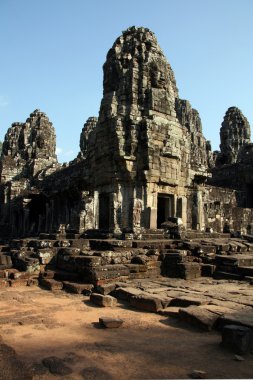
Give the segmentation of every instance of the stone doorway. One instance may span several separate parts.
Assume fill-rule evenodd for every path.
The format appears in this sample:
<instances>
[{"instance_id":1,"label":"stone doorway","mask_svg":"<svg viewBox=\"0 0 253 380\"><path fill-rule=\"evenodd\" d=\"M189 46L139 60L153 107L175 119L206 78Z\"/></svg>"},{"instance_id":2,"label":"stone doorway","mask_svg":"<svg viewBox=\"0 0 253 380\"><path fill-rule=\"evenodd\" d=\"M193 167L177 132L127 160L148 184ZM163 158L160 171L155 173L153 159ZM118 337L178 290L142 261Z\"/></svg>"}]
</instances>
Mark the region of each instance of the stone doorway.
<instances>
[{"instance_id":1,"label":"stone doorway","mask_svg":"<svg viewBox=\"0 0 253 380\"><path fill-rule=\"evenodd\" d=\"M99 193L99 229L108 230L110 225L109 220L110 222L110 195L105 193L101 193L100 195Z\"/></svg>"},{"instance_id":2,"label":"stone doorway","mask_svg":"<svg viewBox=\"0 0 253 380\"><path fill-rule=\"evenodd\" d=\"M167 221L169 217L173 217L174 215L174 195L166 194L158 194L157 211L157 227L158 229L161 228L161 224L166 221Z\"/></svg>"},{"instance_id":3,"label":"stone doorway","mask_svg":"<svg viewBox=\"0 0 253 380\"><path fill-rule=\"evenodd\" d=\"M40 195L34 197L31 201L29 205L29 219L28 224L29 222L28 231L28 232L32 233L36 235L38 233L42 230L43 232L45 229L45 225L46 205L46 201L44 197Z\"/></svg>"}]
</instances>

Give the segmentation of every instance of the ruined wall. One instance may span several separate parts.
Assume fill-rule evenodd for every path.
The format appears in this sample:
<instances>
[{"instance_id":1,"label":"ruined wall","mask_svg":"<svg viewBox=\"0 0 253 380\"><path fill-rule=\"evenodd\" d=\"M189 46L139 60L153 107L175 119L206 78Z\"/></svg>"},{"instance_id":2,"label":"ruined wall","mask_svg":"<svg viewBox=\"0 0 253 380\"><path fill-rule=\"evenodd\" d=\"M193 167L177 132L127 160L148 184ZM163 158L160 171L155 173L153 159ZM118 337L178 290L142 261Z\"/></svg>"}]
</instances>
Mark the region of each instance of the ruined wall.
<instances>
[{"instance_id":1,"label":"ruined wall","mask_svg":"<svg viewBox=\"0 0 253 380\"><path fill-rule=\"evenodd\" d=\"M238 207L238 196L240 196L236 190L229 189L210 186L206 186L203 195L203 203L205 222L205 227L209 229L211 228L215 231L220 232L226 232L239 231L246 235L248 229L252 222L253 218L253 209L249 208Z\"/></svg>"}]
</instances>

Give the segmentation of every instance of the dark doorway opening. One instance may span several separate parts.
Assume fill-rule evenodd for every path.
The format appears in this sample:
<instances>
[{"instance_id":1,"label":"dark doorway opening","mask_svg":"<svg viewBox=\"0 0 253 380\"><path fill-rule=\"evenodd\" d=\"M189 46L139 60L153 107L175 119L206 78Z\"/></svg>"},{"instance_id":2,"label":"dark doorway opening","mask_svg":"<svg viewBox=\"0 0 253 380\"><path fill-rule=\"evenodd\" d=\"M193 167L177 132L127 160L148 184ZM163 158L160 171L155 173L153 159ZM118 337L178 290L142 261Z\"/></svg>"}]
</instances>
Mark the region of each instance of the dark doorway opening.
<instances>
[{"instance_id":1,"label":"dark doorway opening","mask_svg":"<svg viewBox=\"0 0 253 380\"><path fill-rule=\"evenodd\" d=\"M18 211L14 211L13 215L14 217L14 221L13 226L14 224L14 230L13 232L15 236L18 235L18 234L21 229L20 223L20 219Z\"/></svg>"},{"instance_id":2,"label":"dark doorway opening","mask_svg":"<svg viewBox=\"0 0 253 380\"><path fill-rule=\"evenodd\" d=\"M100 194L99 195L99 229L101 229L108 230L109 228L110 222L109 224L110 218L110 198L109 194L102 193Z\"/></svg>"},{"instance_id":3,"label":"dark doorway opening","mask_svg":"<svg viewBox=\"0 0 253 380\"><path fill-rule=\"evenodd\" d=\"M246 205L247 208L253 208L253 183L247 185L247 190Z\"/></svg>"},{"instance_id":4,"label":"dark doorway opening","mask_svg":"<svg viewBox=\"0 0 253 380\"><path fill-rule=\"evenodd\" d=\"M167 221L169 217L173 217L174 215L174 195L170 195L158 194L157 216L157 228L161 228L161 224L166 221Z\"/></svg>"},{"instance_id":5,"label":"dark doorway opening","mask_svg":"<svg viewBox=\"0 0 253 380\"><path fill-rule=\"evenodd\" d=\"M29 232L36 234L42 231L43 231L45 226L41 224L43 217L45 218L46 209L45 200L44 196L39 195L34 197L31 201L29 205Z\"/></svg>"},{"instance_id":6,"label":"dark doorway opening","mask_svg":"<svg viewBox=\"0 0 253 380\"><path fill-rule=\"evenodd\" d=\"M177 201L177 206L176 213L178 218L182 218L182 209L183 207L182 202L182 198L178 198Z\"/></svg>"}]
</instances>

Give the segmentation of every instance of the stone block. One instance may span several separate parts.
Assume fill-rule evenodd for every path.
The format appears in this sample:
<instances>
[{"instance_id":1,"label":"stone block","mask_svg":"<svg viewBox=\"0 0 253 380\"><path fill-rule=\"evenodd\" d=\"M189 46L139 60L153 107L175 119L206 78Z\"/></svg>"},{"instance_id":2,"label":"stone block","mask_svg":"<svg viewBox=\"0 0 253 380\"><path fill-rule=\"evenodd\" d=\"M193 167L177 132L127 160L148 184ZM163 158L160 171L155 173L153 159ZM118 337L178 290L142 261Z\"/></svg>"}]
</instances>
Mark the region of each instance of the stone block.
<instances>
[{"instance_id":1,"label":"stone block","mask_svg":"<svg viewBox=\"0 0 253 380\"><path fill-rule=\"evenodd\" d=\"M72 283L74 282L63 281L63 289L70 293L79 294L90 295L94 287L94 285L90 284Z\"/></svg>"},{"instance_id":2,"label":"stone block","mask_svg":"<svg viewBox=\"0 0 253 380\"><path fill-rule=\"evenodd\" d=\"M114 291L116 287L116 284L114 283L108 283L106 284L97 285L96 287L96 291L101 294L103 295L107 295Z\"/></svg>"},{"instance_id":3,"label":"stone block","mask_svg":"<svg viewBox=\"0 0 253 380\"><path fill-rule=\"evenodd\" d=\"M132 296L130 299L130 305L140 310L152 312L157 312L164 308L163 307L161 299L151 296L144 295L140 295L136 296Z\"/></svg>"},{"instance_id":4,"label":"stone block","mask_svg":"<svg viewBox=\"0 0 253 380\"><path fill-rule=\"evenodd\" d=\"M84 267L97 267L101 265L101 257L97 256L76 256L75 260L77 268L81 270Z\"/></svg>"},{"instance_id":5,"label":"stone block","mask_svg":"<svg viewBox=\"0 0 253 380\"><path fill-rule=\"evenodd\" d=\"M113 297L108 295L104 295L96 293L92 293L90 296L90 301L95 304L99 306L106 307L112 307L116 306L117 302L117 299Z\"/></svg>"},{"instance_id":6,"label":"stone block","mask_svg":"<svg viewBox=\"0 0 253 380\"><path fill-rule=\"evenodd\" d=\"M223 327L222 332L222 346L235 353L240 355L241 354L247 354L251 352L253 348L253 333L251 329L247 327L243 326L233 325L227 325Z\"/></svg>"},{"instance_id":7,"label":"stone block","mask_svg":"<svg viewBox=\"0 0 253 380\"><path fill-rule=\"evenodd\" d=\"M100 317L99 319L99 323L104 327L109 328L118 328L123 325L123 320L119 318L104 317Z\"/></svg>"},{"instance_id":8,"label":"stone block","mask_svg":"<svg viewBox=\"0 0 253 380\"><path fill-rule=\"evenodd\" d=\"M187 323L200 329L210 331L214 326L219 316L216 314L208 310L206 310L197 306L190 306L182 310L181 308L179 311L179 317L182 321Z\"/></svg>"},{"instance_id":9,"label":"stone block","mask_svg":"<svg viewBox=\"0 0 253 380\"><path fill-rule=\"evenodd\" d=\"M216 268L216 266L211 264L201 264L201 276L206 277L212 277L214 272Z\"/></svg>"},{"instance_id":10,"label":"stone block","mask_svg":"<svg viewBox=\"0 0 253 380\"><path fill-rule=\"evenodd\" d=\"M117 298L121 300L130 302L130 300L132 296L136 296L142 294L143 292L142 290L132 287L118 287L113 293L113 295Z\"/></svg>"},{"instance_id":11,"label":"stone block","mask_svg":"<svg viewBox=\"0 0 253 380\"><path fill-rule=\"evenodd\" d=\"M58 290L62 290L63 286L63 283L55 280L54 279L50 279L42 278L40 281L40 285L45 288L52 291Z\"/></svg>"},{"instance_id":12,"label":"stone block","mask_svg":"<svg viewBox=\"0 0 253 380\"><path fill-rule=\"evenodd\" d=\"M160 314L164 316L177 318L179 317L179 313L180 307L173 306L169 306L159 311L159 315Z\"/></svg>"}]
</instances>

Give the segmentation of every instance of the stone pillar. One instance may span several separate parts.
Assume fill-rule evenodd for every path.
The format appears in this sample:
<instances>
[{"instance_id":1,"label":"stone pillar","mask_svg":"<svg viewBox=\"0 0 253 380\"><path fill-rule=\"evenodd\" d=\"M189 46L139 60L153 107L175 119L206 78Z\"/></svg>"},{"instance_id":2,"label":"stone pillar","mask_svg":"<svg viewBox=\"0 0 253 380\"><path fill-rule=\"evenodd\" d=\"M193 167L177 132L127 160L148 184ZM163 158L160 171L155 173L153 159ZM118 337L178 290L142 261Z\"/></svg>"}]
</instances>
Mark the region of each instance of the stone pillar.
<instances>
[{"instance_id":1,"label":"stone pillar","mask_svg":"<svg viewBox=\"0 0 253 380\"><path fill-rule=\"evenodd\" d=\"M201 231L202 230L204 230L204 218L203 211L204 213L202 198L202 191L198 189L197 192L197 200L198 218L198 224L197 229Z\"/></svg>"},{"instance_id":2,"label":"stone pillar","mask_svg":"<svg viewBox=\"0 0 253 380\"><path fill-rule=\"evenodd\" d=\"M133 215L133 226L134 230L139 230L141 226L141 222L142 204L142 200L137 198L134 200Z\"/></svg>"},{"instance_id":3,"label":"stone pillar","mask_svg":"<svg viewBox=\"0 0 253 380\"><path fill-rule=\"evenodd\" d=\"M187 198L186 196L182 196L182 221L185 227L187 228Z\"/></svg>"},{"instance_id":4,"label":"stone pillar","mask_svg":"<svg viewBox=\"0 0 253 380\"><path fill-rule=\"evenodd\" d=\"M157 191L156 193L153 189L148 197L149 215L149 224L148 228L153 229L157 229Z\"/></svg>"},{"instance_id":5,"label":"stone pillar","mask_svg":"<svg viewBox=\"0 0 253 380\"><path fill-rule=\"evenodd\" d=\"M30 227L29 224L29 204L31 201L31 199L27 199L25 198L24 197L22 206L23 210L23 224L22 228L23 234L27 234L25 233L29 232Z\"/></svg>"},{"instance_id":6,"label":"stone pillar","mask_svg":"<svg viewBox=\"0 0 253 380\"><path fill-rule=\"evenodd\" d=\"M93 209L94 213L94 228L97 229L99 228L99 193L98 191L94 191L94 211Z\"/></svg>"},{"instance_id":7,"label":"stone pillar","mask_svg":"<svg viewBox=\"0 0 253 380\"><path fill-rule=\"evenodd\" d=\"M174 195L173 198L173 206L172 211L173 215L171 216L176 217L177 215L177 199L178 199L177 195Z\"/></svg>"},{"instance_id":8,"label":"stone pillar","mask_svg":"<svg viewBox=\"0 0 253 380\"><path fill-rule=\"evenodd\" d=\"M121 200L118 200L120 193L113 193L113 208L112 212L113 224L113 228L115 233L121 233L122 216L121 205Z\"/></svg>"}]
</instances>

